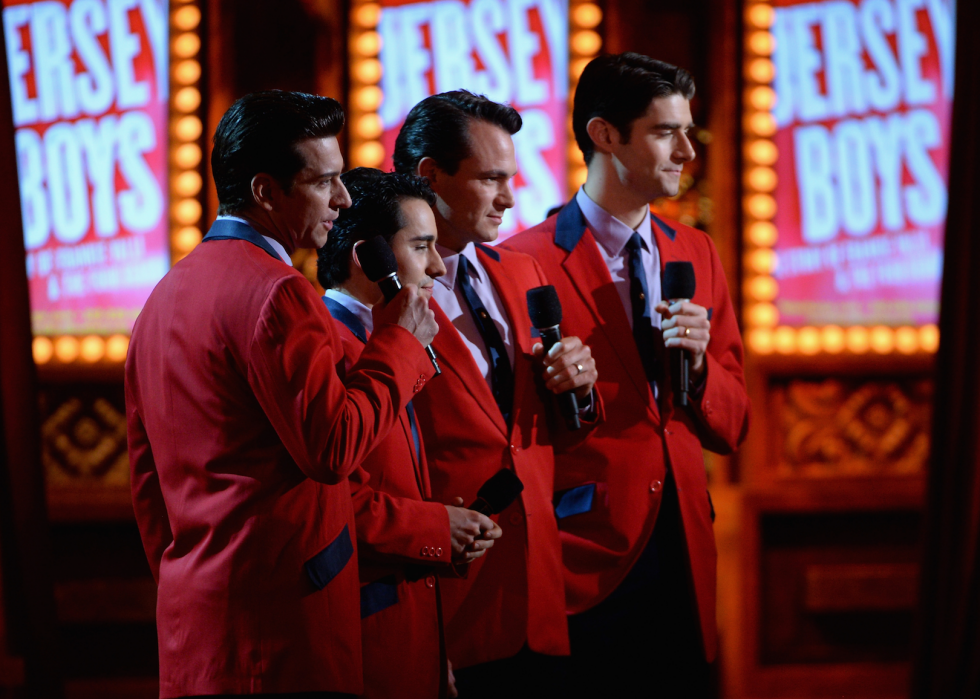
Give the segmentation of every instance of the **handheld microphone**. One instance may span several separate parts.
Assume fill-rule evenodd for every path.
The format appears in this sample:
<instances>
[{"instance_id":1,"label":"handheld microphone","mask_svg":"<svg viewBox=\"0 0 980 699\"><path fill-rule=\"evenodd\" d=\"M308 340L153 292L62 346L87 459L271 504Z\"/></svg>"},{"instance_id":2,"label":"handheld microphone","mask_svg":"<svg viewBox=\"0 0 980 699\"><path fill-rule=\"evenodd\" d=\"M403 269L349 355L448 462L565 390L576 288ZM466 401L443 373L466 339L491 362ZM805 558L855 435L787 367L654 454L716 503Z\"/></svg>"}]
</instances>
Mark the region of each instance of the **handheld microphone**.
<instances>
[{"instance_id":1,"label":"handheld microphone","mask_svg":"<svg viewBox=\"0 0 980 699\"><path fill-rule=\"evenodd\" d=\"M695 294L696 282L693 264L688 261L673 261L665 264L662 280L662 297L670 303L680 300L691 300ZM687 407L690 403L689 395L690 385L690 353L685 350L681 350L679 392L679 405Z\"/></svg>"},{"instance_id":2,"label":"handheld microphone","mask_svg":"<svg viewBox=\"0 0 980 699\"><path fill-rule=\"evenodd\" d=\"M379 235L365 241L358 247L357 254L363 270L369 280L378 284L386 301L390 301L403 288L397 275L397 260L391 248L381 235ZM425 349L438 376L441 372L435 352L429 344Z\"/></svg>"},{"instance_id":3,"label":"handheld microphone","mask_svg":"<svg viewBox=\"0 0 980 699\"><path fill-rule=\"evenodd\" d=\"M513 471L503 468L485 482L480 488L477 494L477 499L467 508L488 516L498 514L508 507L520 494L524 488L524 484Z\"/></svg>"},{"instance_id":4,"label":"handheld microphone","mask_svg":"<svg viewBox=\"0 0 980 699\"><path fill-rule=\"evenodd\" d=\"M554 286L546 285L528 290L526 295L529 315L533 326L539 331L545 352L549 351L562 337L559 326L562 319L562 307ZM564 419L569 430L576 430L581 427L577 397L573 391L569 391L557 395L559 410Z\"/></svg>"}]
</instances>

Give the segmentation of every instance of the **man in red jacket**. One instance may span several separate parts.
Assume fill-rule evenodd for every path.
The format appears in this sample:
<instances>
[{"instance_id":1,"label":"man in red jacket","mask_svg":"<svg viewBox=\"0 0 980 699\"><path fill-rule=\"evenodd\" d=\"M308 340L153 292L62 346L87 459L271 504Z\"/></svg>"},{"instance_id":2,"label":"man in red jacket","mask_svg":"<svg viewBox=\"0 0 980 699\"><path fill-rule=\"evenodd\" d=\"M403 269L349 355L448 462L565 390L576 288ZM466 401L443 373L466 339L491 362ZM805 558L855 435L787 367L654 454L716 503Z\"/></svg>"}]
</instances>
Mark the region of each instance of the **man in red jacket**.
<instances>
[{"instance_id":1,"label":"man in red jacket","mask_svg":"<svg viewBox=\"0 0 980 699\"><path fill-rule=\"evenodd\" d=\"M452 672L446 657L439 598L440 574L453 574L450 563L465 564L485 554L502 530L482 513L433 501L424 446L411 401L397 426L350 477L354 505L361 583L361 615L364 662L364 698L433 699L456 695ZM373 330L372 307L382 302L381 288L364 274L357 253L359 243L380 234L390 244L398 264L398 280L416 285L421 296L430 297L434 278L446 272L435 246L437 232L432 210L434 196L423 179L359 167L340 177L351 195L352 206L341 213L327 242L318 252L318 279L327 292L323 297L343 339L344 359L339 368L344 374L353 370Z\"/></svg>"},{"instance_id":2,"label":"man in red jacket","mask_svg":"<svg viewBox=\"0 0 980 699\"><path fill-rule=\"evenodd\" d=\"M564 328L589 342L601 370L598 387L605 400L606 419L586 444L556 461L556 510L561 535L572 653L567 696L631 696L702 697L708 692L708 667L716 648L715 606L716 556L702 448L729 453L744 439L748 425L748 401L743 378L743 349L722 266L710 238L698 230L651 214L649 201L677 194L684 164L695 158L691 142L693 81L686 71L635 53L598 57L584 69L575 96L572 127L589 168L587 182L566 207L543 223L508 240L503 247L533 255L557 289L564 304ZM692 299L665 299L661 292L661 276L667 262L692 262L696 285ZM683 350L690 358L690 406L679 406L678 373L670 368Z\"/></svg>"},{"instance_id":3,"label":"man in red jacket","mask_svg":"<svg viewBox=\"0 0 980 699\"><path fill-rule=\"evenodd\" d=\"M135 325L126 366L127 421L134 507L150 566L158 585L157 610L161 698L252 693L312 697L359 694L362 689L359 594L353 511L347 477L399 421L409 401L434 373L424 349L438 330L426 300L410 285L375 315L375 332L344 384L336 373L344 348L332 320L310 283L291 266L289 254L298 247L322 247L340 210L351 203L339 176L343 165L336 137L344 122L341 106L333 99L279 91L249 95L236 102L223 117L215 133L212 166L220 204L219 217L202 244L177 264L154 289Z\"/></svg>"},{"instance_id":4,"label":"man in red jacket","mask_svg":"<svg viewBox=\"0 0 980 699\"><path fill-rule=\"evenodd\" d=\"M549 283L532 257L492 248L504 212L515 204L510 182L517 170L512 135L521 128L521 118L513 108L461 90L427 97L410 111L396 141L393 160L397 172L425 176L436 195L435 214L440 253L448 272L437 279L432 292L440 333L435 346L444 372L413 402L425 437L433 494L443 502L459 495L471 502L481 484L502 468L512 469L526 486L520 497L498 516L504 534L487 555L471 565L465 579L445 579L442 584L448 649L456 670L457 687L463 697L547 696L553 688L546 682L553 657L569 652L558 534L552 504L554 450L582 440L589 429L568 433L556 412L554 393L572 391L590 401L597 371L589 350L577 337L568 336L545 358L538 341L532 337L526 299L526 290ZM593 419L601 408L594 399Z\"/></svg>"}]
</instances>

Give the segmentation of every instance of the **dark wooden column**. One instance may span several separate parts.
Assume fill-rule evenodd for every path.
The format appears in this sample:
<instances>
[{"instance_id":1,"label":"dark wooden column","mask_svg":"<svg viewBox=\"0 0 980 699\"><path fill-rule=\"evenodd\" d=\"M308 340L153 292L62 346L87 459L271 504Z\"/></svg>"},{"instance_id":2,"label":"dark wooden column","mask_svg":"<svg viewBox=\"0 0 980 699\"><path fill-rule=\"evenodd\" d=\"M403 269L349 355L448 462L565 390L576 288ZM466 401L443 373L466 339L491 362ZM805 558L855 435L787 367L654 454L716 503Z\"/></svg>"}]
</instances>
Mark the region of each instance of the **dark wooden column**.
<instances>
[{"instance_id":1,"label":"dark wooden column","mask_svg":"<svg viewBox=\"0 0 980 699\"><path fill-rule=\"evenodd\" d=\"M4 669L10 665L3 655L10 652L23 657L27 697L62 697L56 619L50 563L46 505L41 466L36 374L32 356L29 302L14 140L5 46L0 36L0 211L4 211L0 240L0 544L2 548L3 601L0 630L0 688Z\"/></svg>"}]
</instances>

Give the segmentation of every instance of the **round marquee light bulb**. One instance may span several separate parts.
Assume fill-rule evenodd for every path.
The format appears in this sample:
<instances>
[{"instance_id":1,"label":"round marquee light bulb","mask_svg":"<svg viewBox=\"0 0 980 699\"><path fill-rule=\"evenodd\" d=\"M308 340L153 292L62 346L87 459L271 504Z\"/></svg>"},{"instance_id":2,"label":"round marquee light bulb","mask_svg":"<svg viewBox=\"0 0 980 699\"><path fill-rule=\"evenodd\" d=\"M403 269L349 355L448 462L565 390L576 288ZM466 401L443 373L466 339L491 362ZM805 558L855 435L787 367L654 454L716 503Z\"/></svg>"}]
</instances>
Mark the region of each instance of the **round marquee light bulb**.
<instances>
[{"instance_id":1,"label":"round marquee light bulb","mask_svg":"<svg viewBox=\"0 0 980 699\"><path fill-rule=\"evenodd\" d=\"M760 111L752 114L747 121L747 127L749 131L758 136L769 137L774 135L777 130L777 125L774 117L769 111Z\"/></svg>"},{"instance_id":2,"label":"round marquee light bulb","mask_svg":"<svg viewBox=\"0 0 980 699\"><path fill-rule=\"evenodd\" d=\"M919 347L919 334L915 328L906 326L898 328L895 332L895 346L898 351L904 354L912 354L918 351Z\"/></svg>"},{"instance_id":3,"label":"round marquee light bulb","mask_svg":"<svg viewBox=\"0 0 980 699\"><path fill-rule=\"evenodd\" d=\"M195 199L183 199L175 204L173 208L173 218L181 224L188 225L196 223L200 220L202 213L202 205Z\"/></svg>"},{"instance_id":4,"label":"round marquee light bulb","mask_svg":"<svg viewBox=\"0 0 980 699\"><path fill-rule=\"evenodd\" d=\"M46 337L40 336L33 339L32 346L32 352L34 360L36 364L45 364L49 362L54 354L54 346L51 340Z\"/></svg>"},{"instance_id":5,"label":"round marquee light bulb","mask_svg":"<svg viewBox=\"0 0 980 699\"><path fill-rule=\"evenodd\" d=\"M173 52L177 57L184 58L189 58L195 56L200 51L201 41L199 37L196 33L188 32L177 36L172 43L172 48Z\"/></svg>"},{"instance_id":6,"label":"round marquee light bulb","mask_svg":"<svg viewBox=\"0 0 980 699\"><path fill-rule=\"evenodd\" d=\"M777 325L779 317L778 309L772 303L757 303L749 306L746 315L749 324L756 327L773 327Z\"/></svg>"},{"instance_id":7,"label":"round marquee light bulb","mask_svg":"<svg viewBox=\"0 0 980 699\"><path fill-rule=\"evenodd\" d=\"M919 330L919 342L923 351L930 353L934 353L939 349L940 335L937 325L924 325Z\"/></svg>"},{"instance_id":8,"label":"round marquee light bulb","mask_svg":"<svg viewBox=\"0 0 980 699\"><path fill-rule=\"evenodd\" d=\"M775 13L772 7L766 3L758 3L748 7L746 11L746 19L748 24L756 28L767 29L773 25L775 17Z\"/></svg>"},{"instance_id":9,"label":"round marquee light bulb","mask_svg":"<svg viewBox=\"0 0 980 699\"><path fill-rule=\"evenodd\" d=\"M820 332L816 328L807 326L799 329L797 336L797 345L799 352L805 355L811 356L820 352L821 346Z\"/></svg>"},{"instance_id":10,"label":"round marquee light bulb","mask_svg":"<svg viewBox=\"0 0 980 699\"><path fill-rule=\"evenodd\" d=\"M573 81L577 81L580 77L586 66L591 62L592 58L577 58L569 62L569 73L570 77Z\"/></svg>"},{"instance_id":11,"label":"round marquee light bulb","mask_svg":"<svg viewBox=\"0 0 980 699\"><path fill-rule=\"evenodd\" d=\"M589 2L576 5L572 11L572 22L579 27L589 29L593 29L601 23L602 19L602 12L598 5Z\"/></svg>"},{"instance_id":12,"label":"round marquee light bulb","mask_svg":"<svg viewBox=\"0 0 980 699\"><path fill-rule=\"evenodd\" d=\"M876 326L870 330L869 337L870 346L873 351L879 354L889 354L894 350L895 342L894 332L891 328L883 326Z\"/></svg>"},{"instance_id":13,"label":"round marquee light bulb","mask_svg":"<svg viewBox=\"0 0 980 699\"><path fill-rule=\"evenodd\" d=\"M203 184L201 176L197 171L192 170L181 173L174 180L174 189L177 194L190 197L196 195L201 191Z\"/></svg>"},{"instance_id":14,"label":"round marquee light bulb","mask_svg":"<svg viewBox=\"0 0 980 699\"><path fill-rule=\"evenodd\" d=\"M775 73L775 67L773 62L766 58L759 58L749 62L747 72L749 77L753 80L760 83L770 83L774 79Z\"/></svg>"},{"instance_id":15,"label":"round marquee light bulb","mask_svg":"<svg viewBox=\"0 0 980 699\"><path fill-rule=\"evenodd\" d=\"M821 340L821 344L824 351L831 354L837 354L843 351L846 345L845 331L841 327L834 325L830 325L822 328L820 332Z\"/></svg>"},{"instance_id":16,"label":"round marquee light bulb","mask_svg":"<svg viewBox=\"0 0 980 699\"><path fill-rule=\"evenodd\" d=\"M187 5L175 11L172 16L172 20L175 27L182 30L187 31L194 29L198 26L201 20L201 11L195 6L191 5Z\"/></svg>"},{"instance_id":17,"label":"round marquee light bulb","mask_svg":"<svg viewBox=\"0 0 980 699\"><path fill-rule=\"evenodd\" d=\"M749 187L760 192L771 192L776 188L777 182L777 176L775 171L770 167L759 166L750 170L746 178Z\"/></svg>"},{"instance_id":18,"label":"round marquee light bulb","mask_svg":"<svg viewBox=\"0 0 980 699\"><path fill-rule=\"evenodd\" d=\"M381 35L376 31L366 31L356 38L354 42L354 50L355 54L366 57L377 56L381 50L382 42Z\"/></svg>"},{"instance_id":19,"label":"round marquee light bulb","mask_svg":"<svg viewBox=\"0 0 980 699\"><path fill-rule=\"evenodd\" d=\"M583 165L571 169L569 179L572 189L576 191L585 183L588 175L588 169Z\"/></svg>"},{"instance_id":20,"label":"round marquee light bulb","mask_svg":"<svg viewBox=\"0 0 980 699\"><path fill-rule=\"evenodd\" d=\"M174 248L178 251L185 254L188 253L202 241L202 232L197 226L188 226L180 229L173 235L172 242Z\"/></svg>"},{"instance_id":21,"label":"round marquee light bulb","mask_svg":"<svg viewBox=\"0 0 980 699\"><path fill-rule=\"evenodd\" d=\"M124 335L113 335L108 338L106 342L105 352L107 360L118 363L125 361L129 344L129 338Z\"/></svg>"},{"instance_id":22,"label":"round marquee light bulb","mask_svg":"<svg viewBox=\"0 0 980 699\"><path fill-rule=\"evenodd\" d=\"M776 298L778 291L778 285L776 281L773 277L766 275L760 275L749 280L746 285L746 292L749 297L758 301L771 301Z\"/></svg>"},{"instance_id":23,"label":"round marquee light bulb","mask_svg":"<svg viewBox=\"0 0 980 699\"><path fill-rule=\"evenodd\" d=\"M778 233L775 225L770 222L764 221L759 221L750 225L748 229L748 237L750 242L757 246L770 247L774 245L778 239Z\"/></svg>"},{"instance_id":24,"label":"round marquee light bulb","mask_svg":"<svg viewBox=\"0 0 980 699\"><path fill-rule=\"evenodd\" d=\"M378 83L381 79L383 71L381 62L376 59L372 58L358 61L353 65L351 72L358 81L371 84Z\"/></svg>"},{"instance_id":25,"label":"round marquee light bulb","mask_svg":"<svg viewBox=\"0 0 980 699\"><path fill-rule=\"evenodd\" d=\"M195 167L200 163L202 156L201 148L196 143L189 143L179 146L174 152L174 161L179 167L187 169Z\"/></svg>"},{"instance_id":26,"label":"round marquee light bulb","mask_svg":"<svg viewBox=\"0 0 980 699\"><path fill-rule=\"evenodd\" d=\"M181 84L188 85L197 82L201 76L201 66L199 62L192 59L180 61L174 68L173 71L175 81Z\"/></svg>"},{"instance_id":27,"label":"round marquee light bulb","mask_svg":"<svg viewBox=\"0 0 980 699\"><path fill-rule=\"evenodd\" d=\"M747 153L749 159L761 165L773 165L778 158L778 149L772 141L765 139L757 139L748 144Z\"/></svg>"},{"instance_id":28,"label":"round marquee light bulb","mask_svg":"<svg viewBox=\"0 0 980 699\"><path fill-rule=\"evenodd\" d=\"M385 154L383 145L378 141L369 141L360 145L357 149L357 158L360 166L376 168L382 164Z\"/></svg>"},{"instance_id":29,"label":"round marquee light bulb","mask_svg":"<svg viewBox=\"0 0 980 699\"><path fill-rule=\"evenodd\" d=\"M777 352L787 355L795 353L797 349L797 340L796 331L793 327L787 326L779 326L773 333L773 343Z\"/></svg>"},{"instance_id":30,"label":"round marquee light bulb","mask_svg":"<svg viewBox=\"0 0 980 699\"><path fill-rule=\"evenodd\" d=\"M748 334L748 344L750 349L755 353L765 355L771 354L774 350L772 332L767 328L759 328L751 330Z\"/></svg>"},{"instance_id":31,"label":"round marquee light bulb","mask_svg":"<svg viewBox=\"0 0 980 699\"><path fill-rule=\"evenodd\" d=\"M602 40L598 33L592 30L582 30L574 33L571 38L571 47L574 53L581 55L593 55L599 52L602 45Z\"/></svg>"},{"instance_id":32,"label":"round marquee light bulb","mask_svg":"<svg viewBox=\"0 0 980 699\"><path fill-rule=\"evenodd\" d=\"M379 24L382 10L379 4L371 2L363 4L356 8L353 15L354 24L359 27L368 29L372 29Z\"/></svg>"},{"instance_id":33,"label":"round marquee light bulb","mask_svg":"<svg viewBox=\"0 0 980 699\"><path fill-rule=\"evenodd\" d=\"M768 31L755 31L750 34L748 41L748 46L753 53L764 56L770 56L773 52L776 44L774 36Z\"/></svg>"},{"instance_id":34,"label":"round marquee light bulb","mask_svg":"<svg viewBox=\"0 0 980 699\"><path fill-rule=\"evenodd\" d=\"M770 275L775 270L776 262L776 254L773 250L766 248L761 248L753 251L746 256L747 260L747 265L755 274Z\"/></svg>"},{"instance_id":35,"label":"round marquee light bulb","mask_svg":"<svg viewBox=\"0 0 980 699\"><path fill-rule=\"evenodd\" d=\"M58 360L63 363L70 363L77 359L79 352L79 343L78 339L72 336L61 336L56 339L54 343L54 353Z\"/></svg>"},{"instance_id":36,"label":"round marquee light bulb","mask_svg":"<svg viewBox=\"0 0 980 699\"><path fill-rule=\"evenodd\" d=\"M201 119L196 116L191 115L180 118L175 122L174 129L174 133L177 138L182 141L196 141L201 135L203 131L203 127Z\"/></svg>"},{"instance_id":37,"label":"round marquee light bulb","mask_svg":"<svg viewBox=\"0 0 980 699\"><path fill-rule=\"evenodd\" d=\"M771 111L776 103L776 93L771 87L765 86L753 87L749 92L748 99L749 104L756 109L763 111Z\"/></svg>"},{"instance_id":38,"label":"round marquee light bulb","mask_svg":"<svg viewBox=\"0 0 980 699\"><path fill-rule=\"evenodd\" d=\"M80 340L79 353L81 359L88 363L93 363L102 359L105 353L105 342L102 337L91 335Z\"/></svg>"},{"instance_id":39,"label":"round marquee light bulb","mask_svg":"<svg viewBox=\"0 0 980 699\"><path fill-rule=\"evenodd\" d=\"M864 354L870 349L870 334L867 328L862 326L854 326L848 328L845 332L845 343L848 350L853 353L858 354Z\"/></svg>"},{"instance_id":40,"label":"round marquee light bulb","mask_svg":"<svg viewBox=\"0 0 980 699\"><path fill-rule=\"evenodd\" d=\"M184 87L177 92L174 96L174 105L177 110L183 112L191 112L196 110L201 104L201 94L199 90L194 87Z\"/></svg>"},{"instance_id":41,"label":"round marquee light bulb","mask_svg":"<svg viewBox=\"0 0 980 699\"><path fill-rule=\"evenodd\" d=\"M383 100L383 92L378 86L366 86L357 90L354 95L354 101L356 106L363 111L373 112L378 110Z\"/></svg>"},{"instance_id":42,"label":"round marquee light bulb","mask_svg":"<svg viewBox=\"0 0 980 699\"><path fill-rule=\"evenodd\" d=\"M371 113L362 116L358 119L356 129L359 137L370 140L378 139L383 133L383 124L379 115L375 113Z\"/></svg>"},{"instance_id":43,"label":"round marquee light bulb","mask_svg":"<svg viewBox=\"0 0 980 699\"><path fill-rule=\"evenodd\" d=\"M746 209L751 216L758 219L770 219L775 215L777 207L775 198L767 194L756 194L747 198L745 205Z\"/></svg>"}]
</instances>

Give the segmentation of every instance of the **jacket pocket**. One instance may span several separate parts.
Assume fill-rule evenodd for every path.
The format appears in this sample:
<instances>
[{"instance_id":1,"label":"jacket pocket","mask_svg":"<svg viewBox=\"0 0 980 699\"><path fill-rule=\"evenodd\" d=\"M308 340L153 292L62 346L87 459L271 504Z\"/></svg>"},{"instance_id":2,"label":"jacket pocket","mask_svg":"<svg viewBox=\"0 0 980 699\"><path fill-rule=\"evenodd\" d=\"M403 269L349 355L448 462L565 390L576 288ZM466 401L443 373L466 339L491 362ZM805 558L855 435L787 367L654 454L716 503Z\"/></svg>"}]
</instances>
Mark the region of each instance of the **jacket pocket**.
<instances>
[{"instance_id":1,"label":"jacket pocket","mask_svg":"<svg viewBox=\"0 0 980 699\"><path fill-rule=\"evenodd\" d=\"M305 569L311 581L321 591L334 577L341 572L353 555L353 547L348 525L345 525L343 529L334 540L318 553L304 564Z\"/></svg>"}]
</instances>

